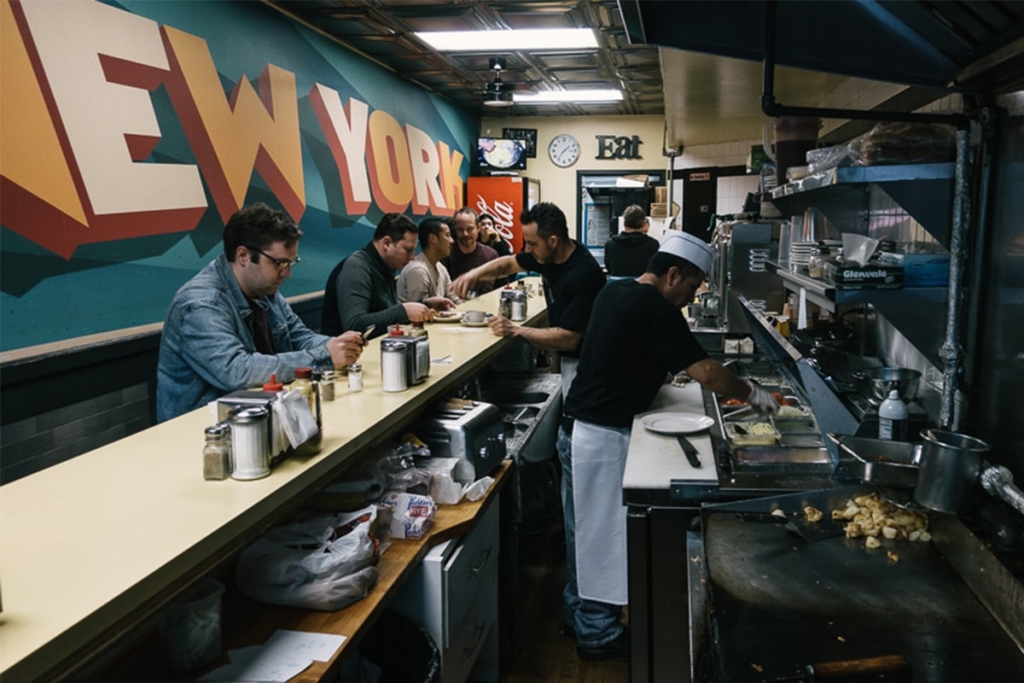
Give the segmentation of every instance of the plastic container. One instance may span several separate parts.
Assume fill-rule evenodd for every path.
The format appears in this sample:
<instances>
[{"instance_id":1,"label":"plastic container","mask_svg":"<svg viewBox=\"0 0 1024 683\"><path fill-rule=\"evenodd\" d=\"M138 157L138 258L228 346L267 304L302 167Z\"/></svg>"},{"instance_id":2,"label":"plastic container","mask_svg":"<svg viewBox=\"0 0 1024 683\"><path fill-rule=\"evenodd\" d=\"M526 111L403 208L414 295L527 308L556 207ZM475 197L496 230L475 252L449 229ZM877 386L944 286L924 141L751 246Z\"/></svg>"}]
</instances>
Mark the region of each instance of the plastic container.
<instances>
[{"instance_id":1,"label":"plastic container","mask_svg":"<svg viewBox=\"0 0 1024 683\"><path fill-rule=\"evenodd\" d=\"M906 405L900 398L899 392L893 389L879 407L879 429L878 438L884 440L907 441L907 434L908 410Z\"/></svg>"},{"instance_id":2,"label":"plastic container","mask_svg":"<svg viewBox=\"0 0 1024 683\"><path fill-rule=\"evenodd\" d=\"M164 664L173 671L179 673L188 673L210 664L220 656L221 646L221 601L225 588L221 583L212 579L204 579L181 596L178 603L168 606L159 618L158 630L160 647Z\"/></svg>"}]
</instances>

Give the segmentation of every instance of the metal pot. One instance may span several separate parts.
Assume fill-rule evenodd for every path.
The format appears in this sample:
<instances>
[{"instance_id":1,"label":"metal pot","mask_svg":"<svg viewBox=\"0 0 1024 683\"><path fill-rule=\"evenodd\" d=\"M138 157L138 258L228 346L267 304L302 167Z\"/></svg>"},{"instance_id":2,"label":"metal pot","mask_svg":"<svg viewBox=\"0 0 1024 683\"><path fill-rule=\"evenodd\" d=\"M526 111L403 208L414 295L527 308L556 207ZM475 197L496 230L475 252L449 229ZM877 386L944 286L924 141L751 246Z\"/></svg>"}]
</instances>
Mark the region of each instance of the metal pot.
<instances>
[{"instance_id":1,"label":"metal pot","mask_svg":"<svg viewBox=\"0 0 1024 683\"><path fill-rule=\"evenodd\" d=\"M854 373L854 377L860 382L860 391L863 396L873 403L878 404L887 398L892 390L896 390L904 402L912 400L916 397L921 374L918 370L890 367L881 367L862 370Z\"/></svg>"},{"instance_id":2,"label":"metal pot","mask_svg":"<svg viewBox=\"0 0 1024 683\"><path fill-rule=\"evenodd\" d=\"M960 513L971 500L989 446L983 441L963 434L927 428L920 433L923 443L918 477L914 492L915 501L932 510L951 513Z\"/></svg>"}]
</instances>

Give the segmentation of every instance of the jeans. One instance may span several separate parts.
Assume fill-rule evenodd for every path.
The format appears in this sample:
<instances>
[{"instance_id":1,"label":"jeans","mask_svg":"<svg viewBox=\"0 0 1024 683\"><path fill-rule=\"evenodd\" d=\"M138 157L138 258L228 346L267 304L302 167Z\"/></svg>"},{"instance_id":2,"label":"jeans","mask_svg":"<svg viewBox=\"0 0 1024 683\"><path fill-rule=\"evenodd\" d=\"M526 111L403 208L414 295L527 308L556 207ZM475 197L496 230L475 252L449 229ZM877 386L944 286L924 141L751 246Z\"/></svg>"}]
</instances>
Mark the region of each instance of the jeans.
<instances>
[{"instance_id":1,"label":"jeans","mask_svg":"<svg viewBox=\"0 0 1024 683\"><path fill-rule=\"evenodd\" d=\"M556 446L562 471L561 496L563 507L566 547L567 584L563 592L563 611L565 623L573 627L578 644L590 647L599 647L612 641L625 630L620 621L621 606L579 598L576 579L575 517L574 513L571 448L572 434L560 426Z\"/></svg>"}]
</instances>

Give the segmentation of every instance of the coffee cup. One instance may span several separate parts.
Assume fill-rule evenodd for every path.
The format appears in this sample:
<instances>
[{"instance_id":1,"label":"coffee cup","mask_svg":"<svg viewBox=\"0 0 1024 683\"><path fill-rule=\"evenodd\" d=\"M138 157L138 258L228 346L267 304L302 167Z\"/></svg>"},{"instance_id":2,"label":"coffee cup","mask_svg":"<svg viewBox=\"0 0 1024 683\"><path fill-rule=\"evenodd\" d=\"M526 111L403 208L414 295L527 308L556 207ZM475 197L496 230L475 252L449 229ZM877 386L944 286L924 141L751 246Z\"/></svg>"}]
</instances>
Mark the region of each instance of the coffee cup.
<instances>
[{"instance_id":1,"label":"coffee cup","mask_svg":"<svg viewBox=\"0 0 1024 683\"><path fill-rule=\"evenodd\" d=\"M471 310L465 312L463 316L463 321L470 323L480 323L484 322L486 315L485 311L477 310Z\"/></svg>"}]
</instances>

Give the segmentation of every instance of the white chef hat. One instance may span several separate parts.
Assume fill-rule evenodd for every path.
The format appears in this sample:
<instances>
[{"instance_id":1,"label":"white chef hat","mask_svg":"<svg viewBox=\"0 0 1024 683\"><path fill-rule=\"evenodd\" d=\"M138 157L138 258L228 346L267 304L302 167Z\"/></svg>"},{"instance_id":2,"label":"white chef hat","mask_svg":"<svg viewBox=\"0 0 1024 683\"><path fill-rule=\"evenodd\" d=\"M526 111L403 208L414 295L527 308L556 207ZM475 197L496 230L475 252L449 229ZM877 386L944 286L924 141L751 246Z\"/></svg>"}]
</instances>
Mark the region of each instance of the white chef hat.
<instances>
[{"instance_id":1,"label":"white chef hat","mask_svg":"<svg viewBox=\"0 0 1024 683\"><path fill-rule=\"evenodd\" d=\"M678 230L671 230L666 232L658 251L669 253L682 258L696 266L706 274L710 274L712 265L716 257L716 251L711 245L697 237Z\"/></svg>"}]
</instances>

